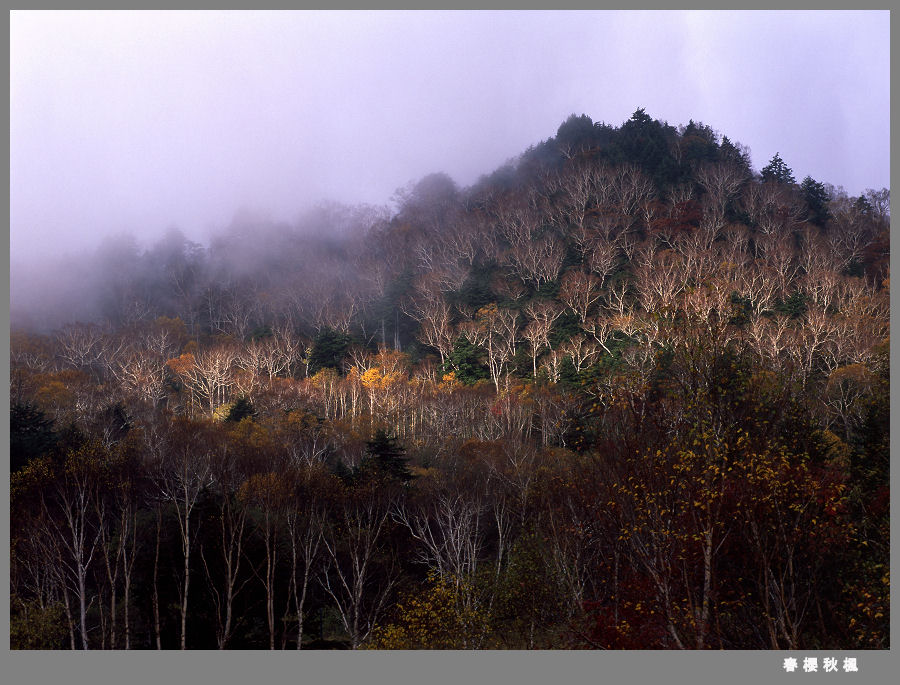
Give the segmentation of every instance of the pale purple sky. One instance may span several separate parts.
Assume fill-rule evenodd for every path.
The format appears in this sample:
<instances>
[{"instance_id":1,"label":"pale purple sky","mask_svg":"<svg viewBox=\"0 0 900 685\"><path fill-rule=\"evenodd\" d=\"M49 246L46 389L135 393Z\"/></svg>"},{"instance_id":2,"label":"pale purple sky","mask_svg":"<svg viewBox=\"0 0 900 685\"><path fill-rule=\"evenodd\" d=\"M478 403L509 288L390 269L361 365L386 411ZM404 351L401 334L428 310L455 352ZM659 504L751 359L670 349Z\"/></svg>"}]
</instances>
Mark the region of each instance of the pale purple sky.
<instances>
[{"instance_id":1,"label":"pale purple sky","mask_svg":"<svg viewBox=\"0 0 900 685\"><path fill-rule=\"evenodd\" d=\"M778 151L796 175L843 186L852 194L889 186L889 12L547 12L176 12L12 12L10 18L10 220L12 261L95 244L104 235L129 231L149 241L174 224L198 240L226 224L242 206L290 222L309 204L325 198L351 203L387 203L396 189L431 172L444 171L464 186L554 133L569 113L620 126L638 107L676 127L694 118L750 148L757 171Z\"/></svg>"}]
</instances>

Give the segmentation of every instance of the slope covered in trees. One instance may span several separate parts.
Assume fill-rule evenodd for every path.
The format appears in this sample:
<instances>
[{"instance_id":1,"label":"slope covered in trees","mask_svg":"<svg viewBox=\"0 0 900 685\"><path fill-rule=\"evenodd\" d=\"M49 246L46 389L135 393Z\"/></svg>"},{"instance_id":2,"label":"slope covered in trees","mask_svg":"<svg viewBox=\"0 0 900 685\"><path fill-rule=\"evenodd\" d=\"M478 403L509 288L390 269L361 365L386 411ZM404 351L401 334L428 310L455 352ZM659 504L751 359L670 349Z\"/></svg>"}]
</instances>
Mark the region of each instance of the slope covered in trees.
<instances>
[{"instance_id":1,"label":"slope covered in trees","mask_svg":"<svg viewBox=\"0 0 900 685\"><path fill-rule=\"evenodd\" d=\"M145 251L126 238L108 242L85 268L99 294L79 318L48 329L14 327L11 339L11 640L15 648L362 648L883 648L888 646L889 191L852 196L809 177L799 182L778 154L755 175L746 149L699 122L675 129L639 111L618 128L573 115L548 139L466 189L437 173L399 193L396 209L324 207L291 227L240 219L206 248L175 232Z\"/></svg>"}]
</instances>

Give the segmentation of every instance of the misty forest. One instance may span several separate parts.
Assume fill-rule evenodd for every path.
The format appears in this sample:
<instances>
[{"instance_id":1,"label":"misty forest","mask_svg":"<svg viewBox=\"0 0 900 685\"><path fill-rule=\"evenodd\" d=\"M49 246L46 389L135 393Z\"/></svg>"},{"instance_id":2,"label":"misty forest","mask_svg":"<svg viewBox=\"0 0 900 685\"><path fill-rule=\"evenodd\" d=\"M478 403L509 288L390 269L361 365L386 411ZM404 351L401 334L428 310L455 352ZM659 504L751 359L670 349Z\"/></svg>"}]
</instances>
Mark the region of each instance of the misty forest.
<instances>
[{"instance_id":1,"label":"misty forest","mask_svg":"<svg viewBox=\"0 0 900 685\"><path fill-rule=\"evenodd\" d=\"M700 122L674 127L639 110L619 127L572 115L553 136L465 188L437 172L397 192L392 208L322 204L290 225L241 213L204 246L173 228L155 242L117 235L55 271L63 285L13 297L10 358L11 646L17 649L883 649L889 647L889 190L852 195L824 180L799 179L778 154L755 173L748 149Z\"/></svg>"}]
</instances>

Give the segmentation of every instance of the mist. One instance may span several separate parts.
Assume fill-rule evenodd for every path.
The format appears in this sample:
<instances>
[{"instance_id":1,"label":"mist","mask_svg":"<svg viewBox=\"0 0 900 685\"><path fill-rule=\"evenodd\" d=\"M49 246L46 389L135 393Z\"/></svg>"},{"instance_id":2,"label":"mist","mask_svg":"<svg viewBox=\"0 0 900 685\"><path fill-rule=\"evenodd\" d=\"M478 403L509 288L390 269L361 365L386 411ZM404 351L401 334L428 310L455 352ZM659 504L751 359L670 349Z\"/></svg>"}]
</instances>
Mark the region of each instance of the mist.
<instances>
[{"instance_id":1,"label":"mist","mask_svg":"<svg viewBox=\"0 0 900 685\"><path fill-rule=\"evenodd\" d=\"M749 147L757 170L778 151L799 179L807 175L855 194L889 185L889 16L888 12L11 12L10 195L11 296L13 321L46 330L67 320L102 318L119 270L126 275L139 257L177 242L218 250L217 264L238 273L260 270L248 239L230 256L224 246L238 234L272 242L264 255L276 254L277 236L289 236L295 258L301 261L299 244L317 244L308 255L324 255L326 244L358 239L398 210L397 192L438 171L463 189L552 135L573 112L618 126L641 106L654 118L676 125L699 120ZM336 284L339 273L317 283ZM310 258L310 269L327 263Z\"/></svg>"}]
</instances>

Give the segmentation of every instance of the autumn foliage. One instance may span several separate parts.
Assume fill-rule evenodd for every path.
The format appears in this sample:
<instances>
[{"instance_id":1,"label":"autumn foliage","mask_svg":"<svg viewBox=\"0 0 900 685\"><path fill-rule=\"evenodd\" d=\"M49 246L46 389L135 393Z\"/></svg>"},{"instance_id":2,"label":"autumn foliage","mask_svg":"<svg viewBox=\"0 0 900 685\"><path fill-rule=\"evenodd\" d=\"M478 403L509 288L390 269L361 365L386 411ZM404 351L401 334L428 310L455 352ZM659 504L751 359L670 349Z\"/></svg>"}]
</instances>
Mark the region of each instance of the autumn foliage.
<instances>
[{"instance_id":1,"label":"autumn foliage","mask_svg":"<svg viewBox=\"0 0 900 685\"><path fill-rule=\"evenodd\" d=\"M11 336L11 641L14 648L730 649L881 649L889 647L889 193L875 190L855 198L808 178L798 185L780 157L755 176L746 150L695 121L678 130L639 111L619 128L575 116L515 162L463 190L439 173L401 192L397 212L332 208L313 218L328 236L276 226L235 227L205 249L176 234L134 258L133 279L119 283L101 321L68 322L52 330L14 330Z\"/></svg>"}]
</instances>

